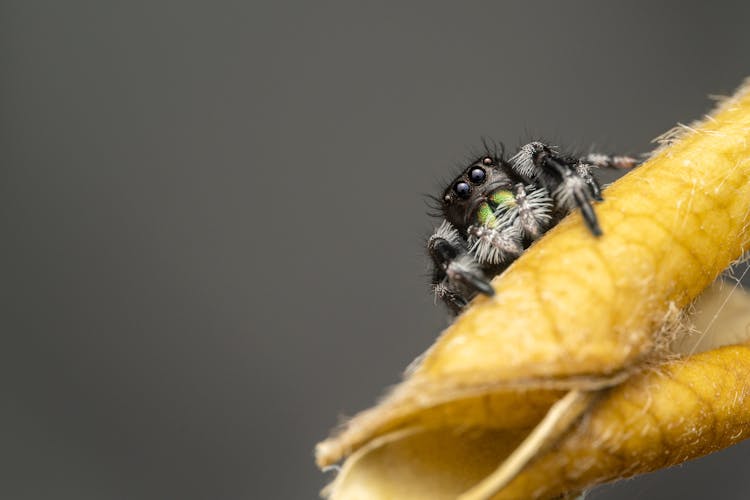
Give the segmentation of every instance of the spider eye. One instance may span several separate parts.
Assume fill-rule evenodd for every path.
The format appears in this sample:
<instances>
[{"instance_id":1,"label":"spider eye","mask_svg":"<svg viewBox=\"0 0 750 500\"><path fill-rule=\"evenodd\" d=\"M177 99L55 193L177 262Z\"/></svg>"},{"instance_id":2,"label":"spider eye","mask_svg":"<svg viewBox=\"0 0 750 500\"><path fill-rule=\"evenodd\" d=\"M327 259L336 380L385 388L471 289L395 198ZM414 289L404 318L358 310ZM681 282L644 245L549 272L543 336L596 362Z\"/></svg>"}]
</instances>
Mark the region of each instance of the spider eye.
<instances>
[{"instance_id":1,"label":"spider eye","mask_svg":"<svg viewBox=\"0 0 750 500\"><path fill-rule=\"evenodd\" d=\"M469 177L472 183L477 184L481 184L486 178L486 174L483 168L476 167L470 170Z\"/></svg>"},{"instance_id":2,"label":"spider eye","mask_svg":"<svg viewBox=\"0 0 750 500\"><path fill-rule=\"evenodd\" d=\"M490 157L485 157L482 159L482 163L485 165L489 166L493 164L493 159Z\"/></svg>"},{"instance_id":3,"label":"spider eye","mask_svg":"<svg viewBox=\"0 0 750 500\"><path fill-rule=\"evenodd\" d=\"M456 194L459 198L466 199L470 196L471 188L469 184L462 181L455 184L453 189Z\"/></svg>"}]
</instances>

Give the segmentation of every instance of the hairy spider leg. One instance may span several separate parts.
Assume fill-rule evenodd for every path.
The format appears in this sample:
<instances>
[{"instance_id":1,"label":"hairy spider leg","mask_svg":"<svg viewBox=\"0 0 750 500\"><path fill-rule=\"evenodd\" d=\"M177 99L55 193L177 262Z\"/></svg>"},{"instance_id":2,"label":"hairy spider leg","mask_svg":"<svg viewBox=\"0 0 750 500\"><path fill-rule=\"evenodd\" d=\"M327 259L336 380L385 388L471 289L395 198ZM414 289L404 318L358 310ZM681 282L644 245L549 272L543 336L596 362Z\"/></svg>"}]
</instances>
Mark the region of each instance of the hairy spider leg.
<instances>
[{"instance_id":1,"label":"hairy spider leg","mask_svg":"<svg viewBox=\"0 0 750 500\"><path fill-rule=\"evenodd\" d=\"M583 162L592 166L600 168L625 169L630 169L635 167L641 162L637 159L629 156L619 155L612 155L600 153L591 153L582 158Z\"/></svg>"},{"instance_id":2,"label":"hairy spider leg","mask_svg":"<svg viewBox=\"0 0 750 500\"><path fill-rule=\"evenodd\" d=\"M574 162L559 155L550 147L540 142L532 142L522 147L518 153L511 160L511 164L515 171L531 183L538 183L550 192L560 205L569 210L580 208L585 222L591 233L597 237L603 234L591 203L601 197L601 189L588 171L587 165L579 161ZM587 172L585 177L580 175L580 171Z\"/></svg>"},{"instance_id":3,"label":"hairy spider leg","mask_svg":"<svg viewBox=\"0 0 750 500\"><path fill-rule=\"evenodd\" d=\"M549 228L552 221L552 213L553 201L545 188L530 189L520 182L514 186L514 197L517 208L517 224L527 240L534 241L540 237Z\"/></svg>"},{"instance_id":4,"label":"hairy spider leg","mask_svg":"<svg viewBox=\"0 0 750 500\"><path fill-rule=\"evenodd\" d=\"M445 301L451 308L456 313L463 308L474 294L478 292L490 296L494 295L494 290L484 275L479 264L468 252L457 230L446 220L441 225L429 239L427 247L434 264L434 269L432 283L436 296Z\"/></svg>"},{"instance_id":5,"label":"hairy spider leg","mask_svg":"<svg viewBox=\"0 0 750 500\"><path fill-rule=\"evenodd\" d=\"M592 188L596 201L604 201L601 192L601 188L596 180L591 174L590 167L616 169L630 169L635 167L640 163L637 159L632 157L620 155L613 155L598 153L590 153L577 162L576 169L577 174L585 180Z\"/></svg>"}]
</instances>

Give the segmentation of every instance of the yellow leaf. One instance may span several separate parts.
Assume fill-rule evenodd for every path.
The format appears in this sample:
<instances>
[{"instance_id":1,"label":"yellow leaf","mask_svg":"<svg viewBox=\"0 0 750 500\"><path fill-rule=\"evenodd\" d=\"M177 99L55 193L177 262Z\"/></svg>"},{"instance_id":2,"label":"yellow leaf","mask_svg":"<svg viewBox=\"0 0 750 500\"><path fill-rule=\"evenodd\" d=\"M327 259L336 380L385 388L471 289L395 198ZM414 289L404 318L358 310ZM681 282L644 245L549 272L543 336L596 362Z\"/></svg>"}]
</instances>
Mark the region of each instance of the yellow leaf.
<instances>
[{"instance_id":1,"label":"yellow leaf","mask_svg":"<svg viewBox=\"0 0 750 500\"><path fill-rule=\"evenodd\" d=\"M603 481L653 469L704 454L744 438L749 420L745 381L750 373L750 348L738 345L718 348L722 343L745 341L746 302L731 319L732 340L700 342L711 351L675 360L666 348L676 330L674 312L685 307L747 248L750 207L750 92L747 85L702 123L682 129L680 137L605 192L606 201L595 207L605 235L599 239L589 235L578 213L566 219L492 282L497 292L494 298L479 298L441 336L383 402L353 418L341 432L317 446L317 462L323 467L351 454L332 488L333 498L452 498L466 491L481 499L504 485L499 498L549 497L574 492ZM678 338L672 344L690 352L695 342ZM712 331L722 331L722 322L700 320Z\"/></svg>"}]
</instances>

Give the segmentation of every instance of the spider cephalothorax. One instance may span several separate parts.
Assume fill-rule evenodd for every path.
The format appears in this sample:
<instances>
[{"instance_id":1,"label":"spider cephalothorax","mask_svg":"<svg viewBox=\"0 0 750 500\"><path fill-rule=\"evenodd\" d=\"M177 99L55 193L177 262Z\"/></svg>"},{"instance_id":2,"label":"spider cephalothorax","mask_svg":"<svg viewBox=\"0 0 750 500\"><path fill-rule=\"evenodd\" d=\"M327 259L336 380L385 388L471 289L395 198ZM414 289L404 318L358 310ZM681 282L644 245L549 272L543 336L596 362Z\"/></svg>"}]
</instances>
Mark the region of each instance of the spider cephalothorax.
<instances>
[{"instance_id":1,"label":"spider cephalothorax","mask_svg":"<svg viewBox=\"0 0 750 500\"><path fill-rule=\"evenodd\" d=\"M516 155L507 160L497 155L485 154L472 163L448 185L440 201L440 206L444 220L429 239L427 246L434 265L432 282L435 294L457 314L477 292L491 296L494 292L488 280L501 272L531 244L572 210L579 208L592 235L597 237L602 234L592 203L602 200L600 186L591 174L591 167L631 168L637 164L636 160L628 157L592 154L580 159L561 154L553 148L541 142L532 142L520 148Z\"/></svg>"}]
</instances>

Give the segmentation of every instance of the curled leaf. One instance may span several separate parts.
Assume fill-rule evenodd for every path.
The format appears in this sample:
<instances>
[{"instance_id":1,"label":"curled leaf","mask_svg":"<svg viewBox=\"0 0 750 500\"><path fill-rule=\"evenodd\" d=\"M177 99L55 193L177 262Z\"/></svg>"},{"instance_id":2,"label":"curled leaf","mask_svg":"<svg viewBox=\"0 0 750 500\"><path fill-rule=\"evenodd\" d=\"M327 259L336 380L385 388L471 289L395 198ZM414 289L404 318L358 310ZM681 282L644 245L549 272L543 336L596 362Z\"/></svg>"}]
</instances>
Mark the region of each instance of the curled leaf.
<instances>
[{"instance_id":1,"label":"curled leaf","mask_svg":"<svg viewBox=\"0 0 750 500\"><path fill-rule=\"evenodd\" d=\"M350 455L330 492L334 498L452 498L467 491L481 499L498 492L498 498L550 497L578 491L596 483L661 467L704 454L744 438L749 421L744 382L750 374L750 346L717 347L728 341L699 341L713 350L674 360L666 346L680 346L689 354L697 343L673 338L684 325L674 313L684 308L748 247L750 210L750 94L746 86L702 123L681 129L680 137L660 149L651 160L611 186L596 209L605 235L599 239L589 235L578 214L566 219L494 280L495 297L477 299L420 359L405 380L379 405L354 417L340 433L317 446L317 461L323 467ZM712 331L735 330L731 342L743 342L747 301L738 309L740 318L709 312ZM730 302L725 292L718 305Z\"/></svg>"}]
</instances>

